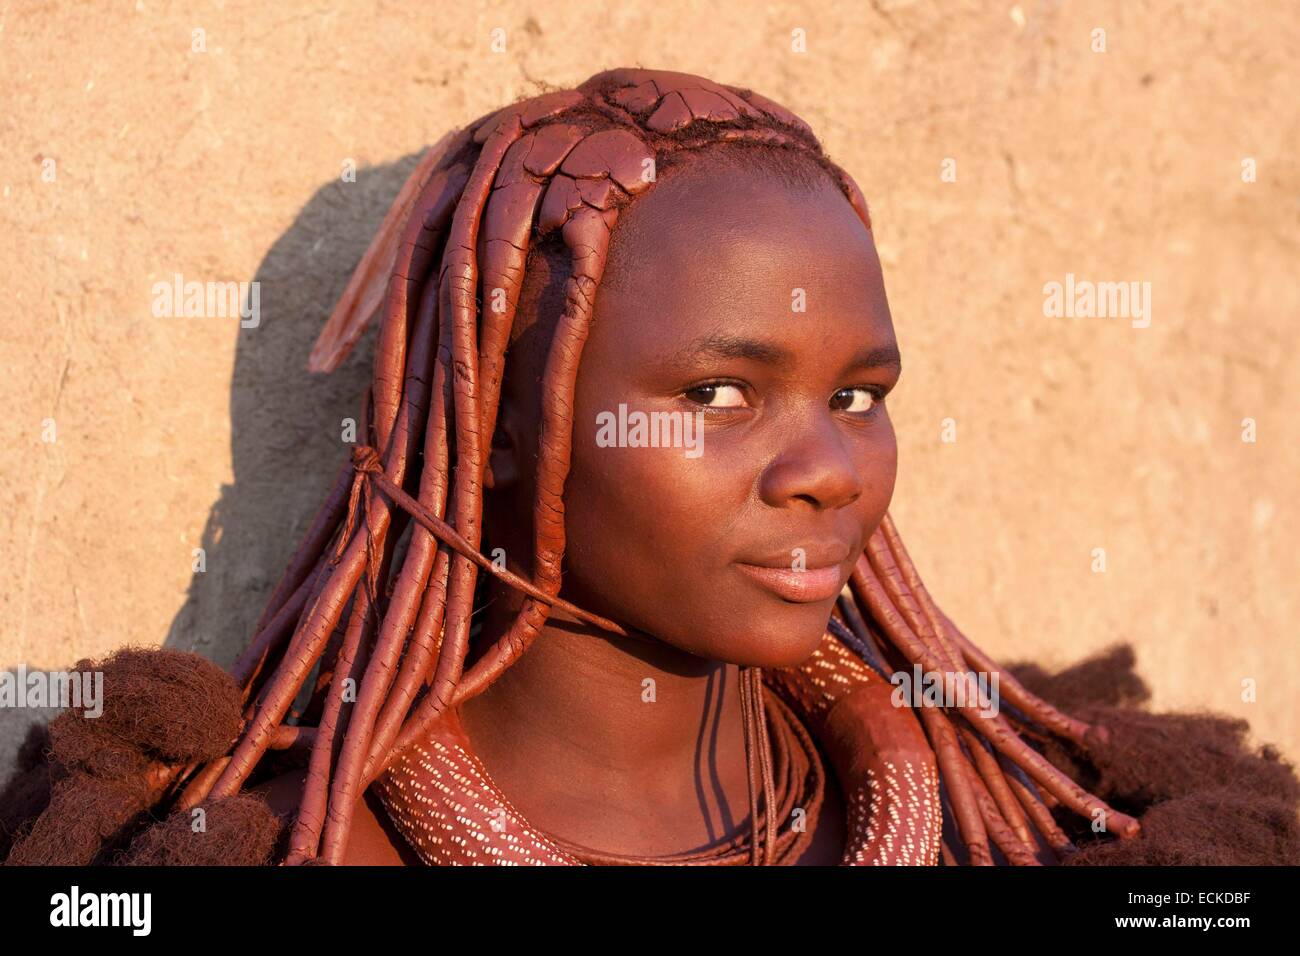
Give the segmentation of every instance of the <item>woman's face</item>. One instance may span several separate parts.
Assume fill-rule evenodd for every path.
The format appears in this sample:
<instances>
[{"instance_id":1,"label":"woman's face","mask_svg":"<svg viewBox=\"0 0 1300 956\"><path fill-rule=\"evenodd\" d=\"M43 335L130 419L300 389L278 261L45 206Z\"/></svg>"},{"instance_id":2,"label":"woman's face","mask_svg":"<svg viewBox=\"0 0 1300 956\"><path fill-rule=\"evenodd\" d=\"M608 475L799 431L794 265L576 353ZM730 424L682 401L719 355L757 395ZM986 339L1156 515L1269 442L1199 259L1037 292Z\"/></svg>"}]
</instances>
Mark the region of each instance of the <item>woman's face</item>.
<instances>
[{"instance_id":1,"label":"woman's face","mask_svg":"<svg viewBox=\"0 0 1300 956\"><path fill-rule=\"evenodd\" d=\"M800 663L818 646L837 594L890 502L896 474L896 440L882 397L895 385L901 369L878 258L869 232L834 185L799 188L768 175L699 165L665 178L624 212L616 230L577 377L571 467L564 494L567 540L562 595L578 605L637 628L691 654L743 665L779 667ZM532 481L516 482L517 516L531 508ZM536 448L535 416L532 427L512 439Z\"/></svg>"}]
</instances>

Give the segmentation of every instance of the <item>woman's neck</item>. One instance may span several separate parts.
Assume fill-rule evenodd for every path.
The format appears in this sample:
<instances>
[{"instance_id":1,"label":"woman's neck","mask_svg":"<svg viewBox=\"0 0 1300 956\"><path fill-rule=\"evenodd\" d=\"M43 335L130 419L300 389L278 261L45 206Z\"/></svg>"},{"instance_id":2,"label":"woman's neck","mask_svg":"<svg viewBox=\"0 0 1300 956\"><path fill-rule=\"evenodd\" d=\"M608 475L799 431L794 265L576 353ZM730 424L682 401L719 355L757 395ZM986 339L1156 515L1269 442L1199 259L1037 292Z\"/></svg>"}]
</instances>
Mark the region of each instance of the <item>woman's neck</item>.
<instances>
[{"instance_id":1,"label":"woman's neck","mask_svg":"<svg viewBox=\"0 0 1300 956\"><path fill-rule=\"evenodd\" d=\"M737 667L688 655L656 640L607 634L554 612L528 650L484 692L461 706L460 715L472 745L496 783L530 822L566 840L609 852L651 855L688 851L730 837L743 829L749 809ZM506 633L520 602L498 592L485 611L484 642Z\"/></svg>"}]
</instances>

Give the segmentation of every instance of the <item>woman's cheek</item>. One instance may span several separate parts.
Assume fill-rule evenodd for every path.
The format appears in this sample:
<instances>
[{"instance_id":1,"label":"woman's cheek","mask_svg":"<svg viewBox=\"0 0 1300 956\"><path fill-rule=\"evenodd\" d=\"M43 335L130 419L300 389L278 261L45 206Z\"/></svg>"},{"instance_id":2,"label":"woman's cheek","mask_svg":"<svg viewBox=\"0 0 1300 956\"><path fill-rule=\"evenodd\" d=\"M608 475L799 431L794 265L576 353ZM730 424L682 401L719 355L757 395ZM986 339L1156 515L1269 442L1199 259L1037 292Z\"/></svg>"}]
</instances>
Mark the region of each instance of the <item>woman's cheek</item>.
<instances>
[{"instance_id":1,"label":"woman's cheek","mask_svg":"<svg viewBox=\"0 0 1300 956\"><path fill-rule=\"evenodd\" d=\"M653 579L664 560L671 558L703 530L698 523L700 502L694 499L696 477L673 461L680 452L673 449L601 447L592 442L577 446L565 492L568 566L585 588L611 600L633 597L632 593L619 593L618 588L633 589Z\"/></svg>"},{"instance_id":2,"label":"woman's cheek","mask_svg":"<svg viewBox=\"0 0 1300 956\"><path fill-rule=\"evenodd\" d=\"M865 491L863 498L865 505L865 530L868 537L883 518L891 503L897 477L898 457L896 438L891 423L886 419L882 424L886 426L881 432L878 439L872 442L867 449L863 466Z\"/></svg>"},{"instance_id":3,"label":"woman's cheek","mask_svg":"<svg viewBox=\"0 0 1300 956\"><path fill-rule=\"evenodd\" d=\"M688 456L683 448L594 448L580 480L587 490L582 497L591 503L588 522L606 538L603 548L619 552L619 563L640 562L632 571L640 582L656 581L665 585L701 571L722 558L720 542L729 542L744 509L743 471L720 455L709 455L706 444L704 455Z\"/></svg>"}]
</instances>

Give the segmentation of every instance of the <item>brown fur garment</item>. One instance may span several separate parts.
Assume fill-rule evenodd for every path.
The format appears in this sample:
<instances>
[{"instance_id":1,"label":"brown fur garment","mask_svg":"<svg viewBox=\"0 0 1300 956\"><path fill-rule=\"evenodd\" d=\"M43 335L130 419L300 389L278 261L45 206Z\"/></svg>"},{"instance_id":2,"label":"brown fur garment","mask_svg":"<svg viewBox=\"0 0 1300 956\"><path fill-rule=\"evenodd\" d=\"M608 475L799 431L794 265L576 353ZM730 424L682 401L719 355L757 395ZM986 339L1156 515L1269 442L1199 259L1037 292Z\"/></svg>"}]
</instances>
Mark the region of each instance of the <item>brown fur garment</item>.
<instances>
[{"instance_id":1,"label":"brown fur garment","mask_svg":"<svg viewBox=\"0 0 1300 956\"><path fill-rule=\"evenodd\" d=\"M159 795L151 790L144 775L149 769L220 757L227 751L241 724L240 692L228 674L198 654L126 646L101 662L81 660L74 670L103 673L103 713L87 719L80 710L68 710L50 722L45 734L31 733L20 756L20 770L0 794L0 845L7 851L6 865L86 865L110 861L137 830L155 821L149 811Z\"/></svg>"},{"instance_id":2,"label":"brown fur garment","mask_svg":"<svg viewBox=\"0 0 1300 956\"><path fill-rule=\"evenodd\" d=\"M1092 743L1086 752L1058 740L1043 747L1046 757L1110 806L1139 818L1143 831L1136 840L1120 841L1093 834L1088 821L1059 815L1057 820L1075 840L1081 851L1069 859L1068 865L1272 865L1300 863L1300 779L1272 746L1250 747L1247 721L1209 713L1149 713L1138 706L1150 698L1149 690L1135 672L1132 648L1121 645L1053 676L1032 665L1008 668L1033 692L1081 720L1106 727L1109 739Z\"/></svg>"},{"instance_id":3,"label":"brown fur garment","mask_svg":"<svg viewBox=\"0 0 1300 956\"><path fill-rule=\"evenodd\" d=\"M0 859L7 858L20 830L31 824L49 804L56 770L45 758L49 747L49 725L32 725L17 755L16 772L0 791Z\"/></svg>"},{"instance_id":4,"label":"brown fur garment","mask_svg":"<svg viewBox=\"0 0 1300 956\"><path fill-rule=\"evenodd\" d=\"M261 866L270 865L283 824L265 800L253 794L243 793L226 798L205 802L190 811L177 810L160 823L145 830L115 862L123 865L144 866Z\"/></svg>"}]
</instances>

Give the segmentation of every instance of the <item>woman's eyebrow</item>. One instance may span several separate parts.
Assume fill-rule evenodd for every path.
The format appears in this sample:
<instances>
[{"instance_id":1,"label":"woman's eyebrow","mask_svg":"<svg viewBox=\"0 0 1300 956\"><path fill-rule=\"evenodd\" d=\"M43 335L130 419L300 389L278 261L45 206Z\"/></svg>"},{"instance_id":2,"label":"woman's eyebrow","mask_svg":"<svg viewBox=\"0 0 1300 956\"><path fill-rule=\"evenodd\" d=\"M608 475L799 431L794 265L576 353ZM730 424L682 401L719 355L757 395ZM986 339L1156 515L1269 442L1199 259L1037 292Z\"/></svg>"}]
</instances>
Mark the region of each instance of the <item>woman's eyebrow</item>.
<instances>
[{"instance_id":1,"label":"woman's eyebrow","mask_svg":"<svg viewBox=\"0 0 1300 956\"><path fill-rule=\"evenodd\" d=\"M864 349L852 358L845 368L867 368L886 367L901 371L901 356L896 345L892 345Z\"/></svg>"},{"instance_id":2,"label":"woman's eyebrow","mask_svg":"<svg viewBox=\"0 0 1300 956\"><path fill-rule=\"evenodd\" d=\"M694 340L672 355L666 356L662 363L664 369L689 368L701 358L736 358L752 360L771 365L791 362L792 357L789 351L775 344L723 333L709 333ZM845 365L845 369L882 367L901 369L901 357L895 344L885 346L869 347L857 353Z\"/></svg>"},{"instance_id":3,"label":"woman's eyebrow","mask_svg":"<svg viewBox=\"0 0 1300 956\"><path fill-rule=\"evenodd\" d=\"M669 364L676 365L685 364L698 357L721 358L742 358L770 364L777 364L790 360L791 356L788 351L774 344L723 333L710 333L695 339L668 359Z\"/></svg>"}]
</instances>

